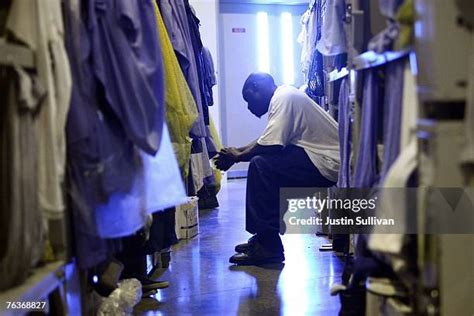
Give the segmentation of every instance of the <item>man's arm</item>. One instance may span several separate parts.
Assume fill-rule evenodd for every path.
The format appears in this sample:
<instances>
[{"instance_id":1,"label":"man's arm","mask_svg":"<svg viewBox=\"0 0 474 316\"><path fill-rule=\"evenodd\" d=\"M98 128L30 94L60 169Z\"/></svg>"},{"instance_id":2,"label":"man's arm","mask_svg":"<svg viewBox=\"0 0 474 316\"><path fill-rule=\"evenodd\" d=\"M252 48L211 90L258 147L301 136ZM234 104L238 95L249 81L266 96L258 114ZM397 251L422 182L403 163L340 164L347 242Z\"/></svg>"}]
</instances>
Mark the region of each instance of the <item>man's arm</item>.
<instances>
[{"instance_id":1,"label":"man's arm","mask_svg":"<svg viewBox=\"0 0 474 316\"><path fill-rule=\"evenodd\" d=\"M237 150L227 149L223 149L223 154L229 156L236 162L243 162L250 161L254 157L258 155L272 154L277 153L283 149L283 145L274 145L264 146L257 143L257 141L255 141L250 144Z\"/></svg>"},{"instance_id":2,"label":"man's arm","mask_svg":"<svg viewBox=\"0 0 474 316\"><path fill-rule=\"evenodd\" d=\"M237 149L239 152L243 152L248 149L256 145L258 139L257 139L253 141L247 145L246 145L242 147L237 148Z\"/></svg>"}]
</instances>

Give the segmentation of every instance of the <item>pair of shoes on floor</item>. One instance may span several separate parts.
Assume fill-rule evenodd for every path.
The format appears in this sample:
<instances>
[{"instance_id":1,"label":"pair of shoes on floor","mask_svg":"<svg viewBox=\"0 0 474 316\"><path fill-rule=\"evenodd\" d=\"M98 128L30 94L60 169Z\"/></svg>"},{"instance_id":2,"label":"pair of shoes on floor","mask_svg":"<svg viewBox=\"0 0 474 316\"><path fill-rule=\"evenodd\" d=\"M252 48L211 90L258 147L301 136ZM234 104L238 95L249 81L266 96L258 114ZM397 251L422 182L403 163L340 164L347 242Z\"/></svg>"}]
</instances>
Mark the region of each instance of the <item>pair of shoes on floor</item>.
<instances>
[{"instance_id":1,"label":"pair of shoes on floor","mask_svg":"<svg viewBox=\"0 0 474 316\"><path fill-rule=\"evenodd\" d=\"M323 252L327 251L331 251L333 250L333 246L332 243L327 243L329 244L322 244L319 249L319 251Z\"/></svg>"},{"instance_id":2,"label":"pair of shoes on floor","mask_svg":"<svg viewBox=\"0 0 474 316\"><path fill-rule=\"evenodd\" d=\"M239 245L235 246L235 252L238 253L247 253L251 247L256 241L256 235L252 235L254 236L250 237L247 243L237 244Z\"/></svg>"},{"instance_id":3,"label":"pair of shoes on floor","mask_svg":"<svg viewBox=\"0 0 474 316\"><path fill-rule=\"evenodd\" d=\"M229 262L234 264L241 265L258 265L271 264L282 263L285 259L283 252L272 252L266 249L256 241L256 236L251 237L247 243L238 245L234 248L238 253L229 258Z\"/></svg>"}]
</instances>

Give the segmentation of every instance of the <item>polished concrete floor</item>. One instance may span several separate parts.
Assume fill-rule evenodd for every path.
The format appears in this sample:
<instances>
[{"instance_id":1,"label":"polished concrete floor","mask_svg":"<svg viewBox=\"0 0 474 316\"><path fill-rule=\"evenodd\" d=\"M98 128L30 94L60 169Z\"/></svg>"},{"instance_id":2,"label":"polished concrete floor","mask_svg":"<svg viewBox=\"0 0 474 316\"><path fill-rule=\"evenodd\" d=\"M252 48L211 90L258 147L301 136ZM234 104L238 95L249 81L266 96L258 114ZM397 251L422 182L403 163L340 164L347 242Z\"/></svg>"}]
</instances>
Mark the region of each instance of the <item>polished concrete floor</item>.
<instances>
[{"instance_id":1,"label":"polished concrete floor","mask_svg":"<svg viewBox=\"0 0 474 316\"><path fill-rule=\"evenodd\" d=\"M285 264L257 267L242 267L229 264L227 259L234 253L233 249L236 244L247 240L250 236L244 229L245 217L245 180L232 180L224 184L219 196L220 208L200 212L200 234L191 240L181 242L173 249L171 266L159 279L170 281L170 287L160 291L152 298L145 299L136 306L135 313L146 315L300 315L337 315L339 308L338 297L330 297L329 290L332 284L339 281L342 270L342 261L331 252L319 252L318 248L323 243L327 243L327 239L310 235L283 235L286 260Z\"/></svg>"}]
</instances>

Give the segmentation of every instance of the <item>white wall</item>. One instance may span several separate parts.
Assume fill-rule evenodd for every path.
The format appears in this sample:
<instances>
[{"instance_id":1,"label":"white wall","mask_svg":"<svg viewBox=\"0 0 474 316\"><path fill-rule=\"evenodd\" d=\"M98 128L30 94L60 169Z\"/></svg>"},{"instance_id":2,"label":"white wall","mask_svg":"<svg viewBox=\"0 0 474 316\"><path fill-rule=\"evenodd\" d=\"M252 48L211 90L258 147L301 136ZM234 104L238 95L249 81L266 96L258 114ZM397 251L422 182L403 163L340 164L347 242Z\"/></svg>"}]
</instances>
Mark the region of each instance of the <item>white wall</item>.
<instances>
[{"instance_id":1,"label":"white wall","mask_svg":"<svg viewBox=\"0 0 474 316\"><path fill-rule=\"evenodd\" d=\"M217 0L190 0L189 2L195 10L197 16L201 22L201 27L200 29L202 42L210 51L213 57L218 80L217 85L213 88L214 98L214 105L209 108L211 116L216 126L216 128L221 135L221 125L219 105L219 91L220 87L219 76L219 56L218 33L218 23L219 5Z\"/></svg>"}]
</instances>

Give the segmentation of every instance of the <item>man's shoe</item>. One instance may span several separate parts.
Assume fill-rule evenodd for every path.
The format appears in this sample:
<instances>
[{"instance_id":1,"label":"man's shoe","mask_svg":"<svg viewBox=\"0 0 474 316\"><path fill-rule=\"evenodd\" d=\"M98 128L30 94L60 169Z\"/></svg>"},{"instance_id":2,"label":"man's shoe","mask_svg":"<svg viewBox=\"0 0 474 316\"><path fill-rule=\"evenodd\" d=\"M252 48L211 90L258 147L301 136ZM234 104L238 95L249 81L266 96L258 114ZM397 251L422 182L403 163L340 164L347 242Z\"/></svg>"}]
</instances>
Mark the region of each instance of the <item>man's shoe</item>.
<instances>
[{"instance_id":1,"label":"man's shoe","mask_svg":"<svg viewBox=\"0 0 474 316\"><path fill-rule=\"evenodd\" d=\"M239 244L236 246L235 247L235 252L238 253L247 253L250 249L251 248L253 243L255 243L256 239L256 235L252 235L254 236L250 237L247 243Z\"/></svg>"},{"instance_id":2,"label":"man's shoe","mask_svg":"<svg viewBox=\"0 0 474 316\"><path fill-rule=\"evenodd\" d=\"M241 265L258 265L269 264L282 263L285 259L284 254L279 252L275 253L276 252L271 252L265 249L258 243L254 242L247 253L242 253L236 254L229 258L229 262L234 264Z\"/></svg>"}]
</instances>

